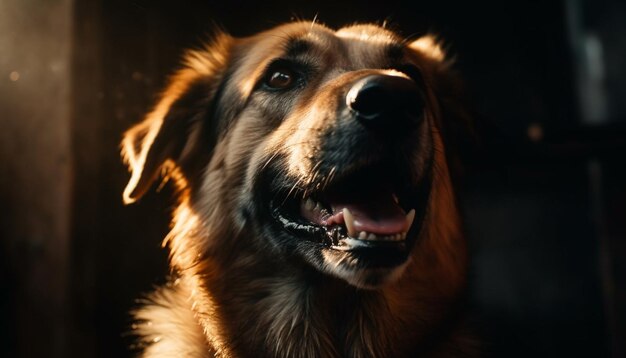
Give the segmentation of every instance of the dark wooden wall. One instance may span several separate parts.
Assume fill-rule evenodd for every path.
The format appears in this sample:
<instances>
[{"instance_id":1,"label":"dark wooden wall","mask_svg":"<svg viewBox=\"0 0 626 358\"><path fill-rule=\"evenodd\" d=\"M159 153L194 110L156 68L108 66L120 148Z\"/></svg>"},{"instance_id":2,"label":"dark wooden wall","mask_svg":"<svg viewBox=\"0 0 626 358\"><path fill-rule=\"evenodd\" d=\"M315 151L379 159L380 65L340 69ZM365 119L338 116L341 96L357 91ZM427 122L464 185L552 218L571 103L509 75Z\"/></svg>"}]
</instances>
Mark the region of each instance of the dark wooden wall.
<instances>
[{"instance_id":1,"label":"dark wooden wall","mask_svg":"<svg viewBox=\"0 0 626 358\"><path fill-rule=\"evenodd\" d=\"M50 2L9 0L0 2L0 236L0 281L1 303L0 326L2 330L3 356L63 356L67 354L68 276L70 249L70 221L72 181L71 165L70 124L71 101L70 84L71 73L72 1L66 0Z\"/></svg>"},{"instance_id":2,"label":"dark wooden wall","mask_svg":"<svg viewBox=\"0 0 626 358\"><path fill-rule=\"evenodd\" d=\"M296 17L314 18L335 27L349 22L391 20L407 35L429 31L441 34L457 58L457 67L464 73L485 133L484 149L470 156L463 197L472 254L472 302L477 318L477 329L484 333L487 351L492 357L621 357L626 337L626 245L626 165L626 141L621 106L608 121L595 127L583 126L576 84L577 57L572 55L567 5L577 2L509 2L487 3L443 1L326 2L275 1L268 3L246 1L88 0L8 0L0 2L0 214L1 343L11 357L130 357L129 314L137 298L165 279L167 254L159 245L166 232L172 203L169 188L151 192L137 204L124 207L120 197L128 175L119 158L120 134L147 112L186 47L197 45L218 25L241 37ZM582 2L601 14L600 7L622 11L618 1ZM619 67L611 66L612 99L621 91ZM609 58L613 63L622 45L608 41ZM622 31L601 22L605 32Z\"/></svg>"}]
</instances>

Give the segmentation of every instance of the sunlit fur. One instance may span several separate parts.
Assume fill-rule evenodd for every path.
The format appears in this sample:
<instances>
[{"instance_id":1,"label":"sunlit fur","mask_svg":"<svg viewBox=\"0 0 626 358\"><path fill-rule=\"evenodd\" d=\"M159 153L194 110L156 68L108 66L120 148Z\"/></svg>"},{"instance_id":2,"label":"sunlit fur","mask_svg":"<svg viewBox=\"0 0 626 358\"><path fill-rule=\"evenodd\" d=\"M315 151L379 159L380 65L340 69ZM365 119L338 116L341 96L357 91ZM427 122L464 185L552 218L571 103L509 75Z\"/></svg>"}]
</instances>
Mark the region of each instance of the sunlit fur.
<instances>
[{"instance_id":1,"label":"sunlit fur","mask_svg":"<svg viewBox=\"0 0 626 358\"><path fill-rule=\"evenodd\" d=\"M455 314L465 285L466 251L448 163L445 140L441 134L445 121L458 119L444 117L440 104L452 105L455 101L440 89L450 85L449 68L443 51L432 36L424 37L407 44L408 56L423 72L429 111L427 120L434 152L432 191L420 238L405 266L374 289L360 289L342 279L351 273L334 272L332 266L312 280L310 270L283 258L251 228L242 203L248 203L256 169L266 164L271 141L281 144L298 130L274 129L265 114L247 109L244 99L250 96L257 78L270 60L284 50L282 44L290 38L302 36L333 52L336 38L348 43L354 54L350 67L367 68L372 61L365 54L380 58L376 45L403 42L396 34L376 25L358 25L341 29L337 33L319 24L299 22L281 26L249 38L237 39L222 35L205 48L189 52L182 68L172 78L156 107L142 122L126 132L122 145L125 160L131 170L131 179L123 195L126 204L137 200L164 169L175 179L178 195L171 231L163 243L170 249L170 262L174 277L170 283L152 293L134 313L137 322L134 326L144 357L459 357L470 356L474 345L464 331L462 317ZM228 119L227 135L219 136L210 149L203 140L207 124L196 120L184 126L184 132L173 132L164 123L171 107L195 85L200 81L207 99L219 96L219 113ZM298 168L296 160L287 170L308 172L311 168ZM341 74L330 71L327 78L335 78ZM185 121L189 119L173 117L167 121ZM213 106L202 118L215 113ZM219 87L223 80L232 85Z\"/></svg>"}]
</instances>

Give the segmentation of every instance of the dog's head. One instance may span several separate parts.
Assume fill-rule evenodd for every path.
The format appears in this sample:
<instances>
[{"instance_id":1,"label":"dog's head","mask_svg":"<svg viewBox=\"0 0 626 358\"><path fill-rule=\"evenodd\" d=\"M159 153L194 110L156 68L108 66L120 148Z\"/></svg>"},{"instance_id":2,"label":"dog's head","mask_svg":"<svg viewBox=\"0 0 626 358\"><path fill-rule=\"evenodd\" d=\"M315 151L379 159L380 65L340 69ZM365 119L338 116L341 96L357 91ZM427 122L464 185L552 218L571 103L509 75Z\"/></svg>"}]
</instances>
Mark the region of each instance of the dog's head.
<instances>
[{"instance_id":1,"label":"dog's head","mask_svg":"<svg viewBox=\"0 0 626 358\"><path fill-rule=\"evenodd\" d=\"M421 236L428 221L433 188L441 179L449 183L441 133L443 125L440 88L446 65L442 51L430 36L407 42L387 29L373 25L356 25L333 31L320 25L300 22L281 26L248 38L236 39L223 35L205 49L189 52L185 66L173 78L161 101L145 121L126 133L122 146L133 176L124 194L125 202L132 202L145 193L166 163L178 174L179 187L204 225L234 227L253 238L258 250L307 264L359 287L378 287L400 276ZM206 250L215 243L203 243Z\"/></svg>"}]
</instances>

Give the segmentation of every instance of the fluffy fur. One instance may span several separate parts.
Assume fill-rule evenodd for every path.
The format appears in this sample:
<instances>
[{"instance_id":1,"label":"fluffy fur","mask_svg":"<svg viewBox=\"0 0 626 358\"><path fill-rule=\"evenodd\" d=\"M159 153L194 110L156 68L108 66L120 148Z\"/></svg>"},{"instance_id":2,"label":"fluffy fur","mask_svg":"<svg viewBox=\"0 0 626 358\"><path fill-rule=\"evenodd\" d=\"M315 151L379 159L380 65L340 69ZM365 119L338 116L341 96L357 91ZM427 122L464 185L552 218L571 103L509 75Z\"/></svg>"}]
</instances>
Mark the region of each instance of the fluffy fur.
<instances>
[{"instance_id":1,"label":"fluffy fur","mask_svg":"<svg viewBox=\"0 0 626 358\"><path fill-rule=\"evenodd\" d=\"M176 73L153 111L139 124L127 131L121 147L132 176L123 196L126 204L137 200L162 173L173 180L178 191L178 206L174 213L171 232L165 240L174 277L170 283L152 293L134 313L137 322L134 327L145 357L459 357L473 354L473 345L463 330L462 295L465 287L466 253L449 166L448 133L464 121L454 97L456 89L444 52L431 36L408 42L389 30L373 25L354 25L334 31L318 24L299 22L278 27L248 38L236 39L222 33L212 44L187 54L182 68ZM425 121L406 154L411 167L422 168L432 160L432 170L429 176L411 168L407 177L411 184L429 180L430 191L414 244L405 263L391 270L356 269L333 257L337 252L316 246L307 246L284 233L274 235L257 207L263 187L260 180L267 167L274 167L277 181L298 178L293 187L311 191L322 183L332 182L339 169L322 166L329 159L340 161L339 154L318 153L328 126L338 125L333 111L337 90L370 73L409 77L400 70L388 68L392 61L407 62L419 70ZM281 94L259 89L269 65L277 58L285 57L285 51L294 51L317 71L302 88Z\"/></svg>"}]
</instances>

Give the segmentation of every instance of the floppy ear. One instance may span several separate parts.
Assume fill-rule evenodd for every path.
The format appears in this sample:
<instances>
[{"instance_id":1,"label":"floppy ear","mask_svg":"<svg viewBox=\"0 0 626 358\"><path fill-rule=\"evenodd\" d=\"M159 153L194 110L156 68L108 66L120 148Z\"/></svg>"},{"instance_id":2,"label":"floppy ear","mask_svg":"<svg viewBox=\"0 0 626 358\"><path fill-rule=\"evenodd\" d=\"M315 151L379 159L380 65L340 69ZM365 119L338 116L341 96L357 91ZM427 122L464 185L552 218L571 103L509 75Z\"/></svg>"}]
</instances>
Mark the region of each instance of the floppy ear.
<instances>
[{"instance_id":1,"label":"floppy ear","mask_svg":"<svg viewBox=\"0 0 626 358\"><path fill-rule=\"evenodd\" d=\"M184 175L185 167L193 158L197 158L198 152L211 150L203 147L207 121L217 120L211 117L213 99L217 93L223 78L233 40L230 36L221 33L212 44L203 49L191 51L186 54L182 69L174 74L153 111L149 113L143 121L130 129L124 134L121 145L123 158L131 173L131 178L124 191L123 198L126 204L134 202L146 192L159 175L161 170L181 169Z\"/></svg>"}]
</instances>

